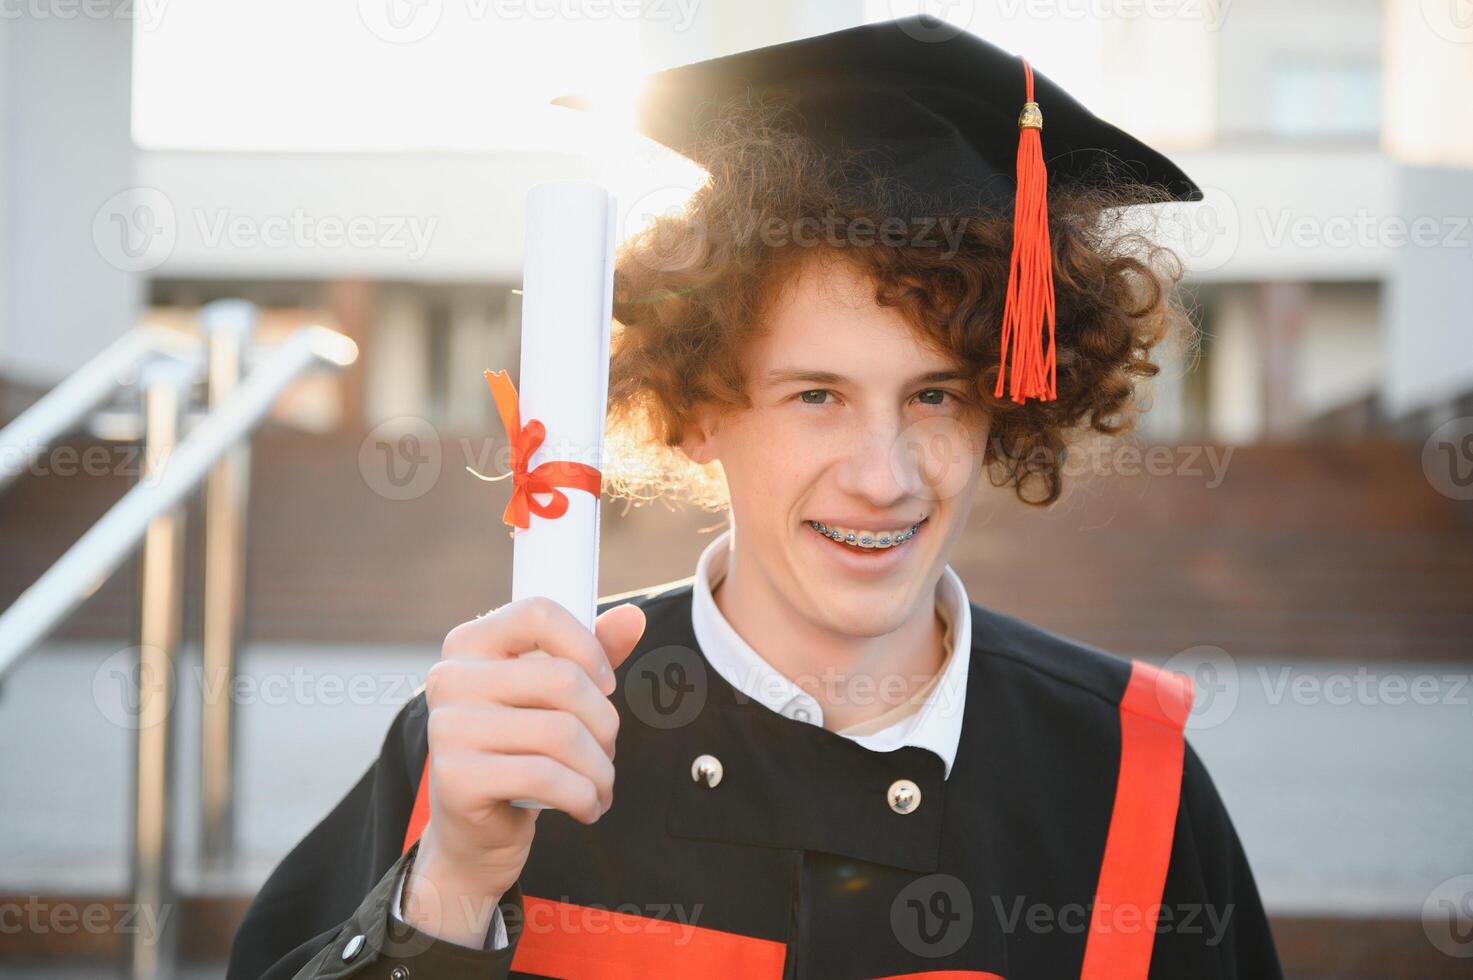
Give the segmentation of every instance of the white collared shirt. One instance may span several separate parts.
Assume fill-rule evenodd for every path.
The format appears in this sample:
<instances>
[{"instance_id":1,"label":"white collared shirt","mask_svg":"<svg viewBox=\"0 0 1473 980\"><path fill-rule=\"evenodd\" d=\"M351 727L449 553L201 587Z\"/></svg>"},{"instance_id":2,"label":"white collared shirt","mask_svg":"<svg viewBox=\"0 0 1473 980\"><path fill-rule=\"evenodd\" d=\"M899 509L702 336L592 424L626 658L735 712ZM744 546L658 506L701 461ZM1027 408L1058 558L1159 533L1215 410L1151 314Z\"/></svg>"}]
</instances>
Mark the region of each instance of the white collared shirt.
<instances>
[{"instance_id":1,"label":"white collared shirt","mask_svg":"<svg viewBox=\"0 0 1473 980\"><path fill-rule=\"evenodd\" d=\"M969 599L957 573L947 564L936 588L937 611L947 625L948 646L946 660L931 686L920 691L920 708L875 732L866 723L836 733L870 750L884 752L907 746L929 749L941 758L949 778L960 740L969 665L972 630ZM729 527L714 539L701 553L693 586L692 619L697 642L710 665L736 690L785 717L822 726L824 714L818 701L761 657L729 624L714 601L713 590L726 574L732 531Z\"/></svg>"}]
</instances>

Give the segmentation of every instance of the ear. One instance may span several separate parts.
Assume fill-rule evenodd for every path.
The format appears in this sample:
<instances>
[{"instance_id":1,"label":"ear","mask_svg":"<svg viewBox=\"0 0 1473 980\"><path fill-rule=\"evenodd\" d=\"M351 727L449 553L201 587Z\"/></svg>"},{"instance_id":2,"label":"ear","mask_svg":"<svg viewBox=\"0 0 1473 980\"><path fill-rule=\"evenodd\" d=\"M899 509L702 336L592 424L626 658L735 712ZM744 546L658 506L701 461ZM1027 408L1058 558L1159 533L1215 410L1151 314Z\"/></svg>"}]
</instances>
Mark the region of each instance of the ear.
<instances>
[{"instance_id":1,"label":"ear","mask_svg":"<svg viewBox=\"0 0 1473 980\"><path fill-rule=\"evenodd\" d=\"M717 459L714 437L716 429L713 415L707 405L697 405L692 410L691 419L686 427L680 448L687 457L697 464L704 465Z\"/></svg>"}]
</instances>

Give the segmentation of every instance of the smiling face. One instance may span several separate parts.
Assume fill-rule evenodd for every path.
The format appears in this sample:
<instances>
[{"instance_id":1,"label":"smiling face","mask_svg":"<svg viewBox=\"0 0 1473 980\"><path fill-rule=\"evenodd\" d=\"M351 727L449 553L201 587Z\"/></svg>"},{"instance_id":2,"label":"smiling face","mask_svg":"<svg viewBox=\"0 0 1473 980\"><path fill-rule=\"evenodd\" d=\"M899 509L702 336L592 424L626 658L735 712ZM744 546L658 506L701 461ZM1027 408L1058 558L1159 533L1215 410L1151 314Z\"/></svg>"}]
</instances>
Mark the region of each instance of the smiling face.
<instances>
[{"instance_id":1,"label":"smiling face","mask_svg":"<svg viewBox=\"0 0 1473 980\"><path fill-rule=\"evenodd\" d=\"M880 637L933 616L935 587L966 524L980 477L987 419L958 360L927 345L898 310L877 305L871 281L847 261L820 253L805 261L767 311L762 336L743 353L751 408L719 414L700 413L696 432L689 433L683 448L696 462L720 461L730 492L734 533L731 579L741 578L745 604L780 622L802 621L837 636ZM898 547L863 550L834 542L812 526L817 522L833 532L903 530L921 525Z\"/></svg>"}]
</instances>

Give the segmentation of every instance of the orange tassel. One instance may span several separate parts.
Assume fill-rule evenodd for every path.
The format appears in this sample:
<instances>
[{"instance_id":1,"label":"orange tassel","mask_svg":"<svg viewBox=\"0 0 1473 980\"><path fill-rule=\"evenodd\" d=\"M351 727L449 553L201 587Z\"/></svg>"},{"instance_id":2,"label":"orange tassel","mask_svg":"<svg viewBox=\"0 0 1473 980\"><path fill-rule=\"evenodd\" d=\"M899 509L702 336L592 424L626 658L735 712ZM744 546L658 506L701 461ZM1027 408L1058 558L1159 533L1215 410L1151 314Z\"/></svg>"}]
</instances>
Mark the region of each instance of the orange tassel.
<instances>
[{"instance_id":1,"label":"orange tassel","mask_svg":"<svg viewBox=\"0 0 1473 980\"><path fill-rule=\"evenodd\" d=\"M1003 395L1011 343L1012 375L1008 393L1013 401L1022 405L1028 397L1049 401L1056 399L1055 298L1047 205L1047 172L1041 149L1042 114L1034 100L1033 73L1027 59L1023 59L1026 86L1026 103L1020 115L1013 244L1002 326L1000 361L995 397ZM1049 331L1046 349L1042 335L1045 322Z\"/></svg>"}]
</instances>

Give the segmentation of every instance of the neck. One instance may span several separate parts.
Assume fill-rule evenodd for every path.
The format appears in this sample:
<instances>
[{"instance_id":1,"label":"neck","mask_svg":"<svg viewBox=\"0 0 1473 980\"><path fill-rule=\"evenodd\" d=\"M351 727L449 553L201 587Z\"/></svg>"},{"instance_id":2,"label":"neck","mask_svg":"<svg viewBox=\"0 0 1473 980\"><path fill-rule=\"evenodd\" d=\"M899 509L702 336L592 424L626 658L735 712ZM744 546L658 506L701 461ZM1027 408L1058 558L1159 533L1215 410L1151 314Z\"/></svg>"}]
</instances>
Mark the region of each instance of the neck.
<instances>
[{"instance_id":1,"label":"neck","mask_svg":"<svg viewBox=\"0 0 1473 980\"><path fill-rule=\"evenodd\" d=\"M816 699L823 711L824 727L837 732L889 712L929 682L945 663L945 628L933 602L918 610L895 630L882 636L855 636L832 631L803 617L771 589L763 587L757 570L743 567L734 548L728 550L726 575L713 589L713 601L729 625L769 664Z\"/></svg>"}]
</instances>

